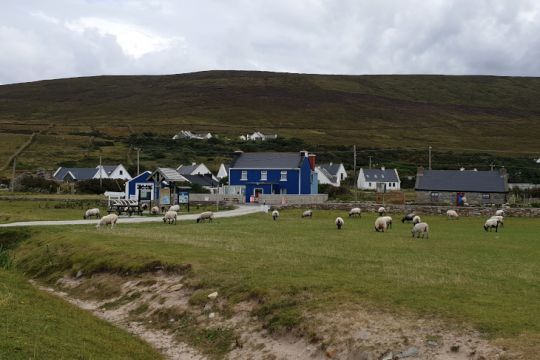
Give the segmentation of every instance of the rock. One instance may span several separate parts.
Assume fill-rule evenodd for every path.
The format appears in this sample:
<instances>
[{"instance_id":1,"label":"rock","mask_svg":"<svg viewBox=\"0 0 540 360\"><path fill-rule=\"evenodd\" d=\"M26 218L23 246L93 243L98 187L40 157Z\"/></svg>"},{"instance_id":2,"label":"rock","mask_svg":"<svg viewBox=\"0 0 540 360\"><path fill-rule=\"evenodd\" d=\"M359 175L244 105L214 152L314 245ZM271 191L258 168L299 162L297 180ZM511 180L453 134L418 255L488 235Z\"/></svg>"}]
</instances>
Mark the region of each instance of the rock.
<instances>
[{"instance_id":1,"label":"rock","mask_svg":"<svg viewBox=\"0 0 540 360\"><path fill-rule=\"evenodd\" d=\"M79 270L76 274L76 278L79 278L83 276L84 274L82 270Z\"/></svg>"},{"instance_id":2,"label":"rock","mask_svg":"<svg viewBox=\"0 0 540 360\"><path fill-rule=\"evenodd\" d=\"M337 350L334 348L328 348L325 353L328 358L335 358L337 354Z\"/></svg>"},{"instance_id":3,"label":"rock","mask_svg":"<svg viewBox=\"0 0 540 360\"><path fill-rule=\"evenodd\" d=\"M394 359L393 354L393 352L389 350L388 350L378 359L383 360L392 360Z\"/></svg>"},{"instance_id":4,"label":"rock","mask_svg":"<svg viewBox=\"0 0 540 360\"><path fill-rule=\"evenodd\" d=\"M208 315L209 319L213 319L215 316L215 314L216 313L212 312Z\"/></svg>"},{"instance_id":5,"label":"rock","mask_svg":"<svg viewBox=\"0 0 540 360\"><path fill-rule=\"evenodd\" d=\"M218 292L214 292L208 295L209 300L210 299L213 300L217 298L218 294Z\"/></svg>"},{"instance_id":6,"label":"rock","mask_svg":"<svg viewBox=\"0 0 540 360\"><path fill-rule=\"evenodd\" d=\"M183 284L177 284L170 286L168 290L171 292L179 291L179 290L183 288Z\"/></svg>"},{"instance_id":7,"label":"rock","mask_svg":"<svg viewBox=\"0 0 540 360\"><path fill-rule=\"evenodd\" d=\"M203 311L210 311L212 309L212 305L211 303L207 303L207 305L206 303L203 309Z\"/></svg>"},{"instance_id":8,"label":"rock","mask_svg":"<svg viewBox=\"0 0 540 360\"><path fill-rule=\"evenodd\" d=\"M369 339L370 335L370 333L366 330L365 329L361 330L358 334L359 338L363 340L365 340Z\"/></svg>"},{"instance_id":9,"label":"rock","mask_svg":"<svg viewBox=\"0 0 540 360\"><path fill-rule=\"evenodd\" d=\"M460 346L457 344L455 344L450 347L451 352L459 352Z\"/></svg>"},{"instance_id":10,"label":"rock","mask_svg":"<svg viewBox=\"0 0 540 360\"><path fill-rule=\"evenodd\" d=\"M360 349L353 349L349 354L346 359L349 360L373 360L375 359L372 353L370 352L364 351Z\"/></svg>"},{"instance_id":11,"label":"rock","mask_svg":"<svg viewBox=\"0 0 540 360\"><path fill-rule=\"evenodd\" d=\"M418 348L413 346L414 347L410 347L404 351L396 355L397 358L399 359L409 357L417 356L419 352L419 350Z\"/></svg>"},{"instance_id":12,"label":"rock","mask_svg":"<svg viewBox=\"0 0 540 360\"><path fill-rule=\"evenodd\" d=\"M427 346L432 347L430 348L435 348L439 346L439 344L435 341L430 341L432 340L428 341L427 342Z\"/></svg>"}]
</instances>

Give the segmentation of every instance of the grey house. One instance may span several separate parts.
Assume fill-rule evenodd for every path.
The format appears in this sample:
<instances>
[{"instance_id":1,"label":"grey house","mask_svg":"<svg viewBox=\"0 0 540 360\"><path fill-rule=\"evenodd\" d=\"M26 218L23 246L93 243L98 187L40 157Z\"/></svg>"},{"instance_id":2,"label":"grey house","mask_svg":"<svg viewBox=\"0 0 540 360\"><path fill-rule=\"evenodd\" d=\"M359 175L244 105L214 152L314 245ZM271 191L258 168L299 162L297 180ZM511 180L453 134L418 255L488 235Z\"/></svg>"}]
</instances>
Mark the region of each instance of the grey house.
<instances>
[{"instance_id":1,"label":"grey house","mask_svg":"<svg viewBox=\"0 0 540 360\"><path fill-rule=\"evenodd\" d=\"M423 204L444 204L460 206L468 204L473 205L482 205L501 204L506 203L508 191L508 177L505 167L497 171L457 170L426 170L422 167L418 167L415 187L416 195L416 202Z\"/></svg>"}]
</instances>

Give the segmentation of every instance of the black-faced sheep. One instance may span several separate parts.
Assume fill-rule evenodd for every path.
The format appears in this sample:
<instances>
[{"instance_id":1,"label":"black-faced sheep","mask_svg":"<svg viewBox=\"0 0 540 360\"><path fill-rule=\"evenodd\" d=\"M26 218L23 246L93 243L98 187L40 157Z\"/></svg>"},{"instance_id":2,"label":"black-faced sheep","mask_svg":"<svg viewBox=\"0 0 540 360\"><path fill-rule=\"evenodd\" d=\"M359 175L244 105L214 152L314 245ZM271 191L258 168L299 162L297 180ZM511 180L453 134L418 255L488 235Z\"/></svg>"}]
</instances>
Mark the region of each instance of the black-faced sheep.
<instances>
[{"instance_id":1,"label":"black-faced sheep","mask_svg":"<svg viewBox=\"0 0 540 360\"><path fill-rule=\"evenodd\" d=\"M487 233L487 231L491 231L494 228L496 232L498 232L499 222L497 219L493 219L491 218L487 220L484 225L484 229Z\"/></svg>"},{"instance_id":2,"label":"black-faced sheep","mask_svg":"<svg viewBox=\"0 0 540 360\"><path fill-rule=\"evenodd\" d=\"M415 216L415 214L414 213L410 213L402 217L401 222L403 223L408 222L412 222Z\"/></svg>"},{"instance_id":3,"label":"black-faced sheep","mask_svg":"<svg viewBox=\"0 0 540 360\"><path fill-rule=\"evenodd\" d=\"M279 214L278 210L274 210L272 213L272 217L275 222L278 219L280 214Z\"/></svg>"},{"instance_id":4,"label":"black-faced sheep","mask_svg":"<svg viewBox=\"0 0 540 360\"><path fill-rule=\"evenodd\" d=\"M209 211L208 212L204 212L200 214L196 221L198 222L196 223L204 222L204 220L208 220L208 222L212 222L214 216L213 212Z\"/></svg>"},{"instance_id":5,"label":"black-faced sheep","mask_svg":"<svg viewBox=\"0 0 540 360\"><path fill-rule=\"evenodd\" d=\"M428 239L429 237L429 228L428 224L424 222L420 222L420 223L415 224L411 232L413 238L416 236L418 239L420 236L421 233L423 239L425 235Z\"/></svg>"},{"instance_id":6,"label":"black-faced sheep","mask_svg":"<svg viewBox=\"0 0 540 360\"><path fill-rule=\"evenodd\" d=\"M113 213L102 217L98 222L96 226L97 230L98 229L102 226L104 226L111 225L111 229L113 229L114 228L116 224L119 216Z\"/></svg>"},{"instance_id":7,"label":"black-faced sheep","mask_svg":"<svg viewBox=\"0 0 540 360\"><path fill-rule=\"evenodd\" d=\"M337 217L335 220L335 224L338 230L340 230L343 225L344 225L344 221L341 217Z\"/></svg>"},{"instance_id":8,"label":"black-faced sheep","mask_svg":"<svg viewBox=\"0 0 540 360\"><path fill-rule=\"evenodd\" d=\"M97 218L101 217L100 216L100 210L97 208L91 208L93 209L88 209L85 213L83 217L85 219L87 219L93 216L94 216Z\"/></svg>"},{"instance_id":9,"label":"black-faced sheep","mask_svg":"<svg viewBox=\"0 0 540 360\"><path fill-rule=\"evenodd\" d=\"M387 229L387 222L385 218L384 217L380 217L375 220L375 231L378 232L385 232Z\"/></svg>"},{"instance_id":10,"label":"black-faced sheep","mask_svg":"<svg viewBox=\"0 0 540 360\"><path fill-rule=\"evenodd\" d=\"M177 212L175 211L170 210L166 212L163 218L163 223L167 222L170 224L174 223L175 224L176 224L177 218Z\"/></svg>"},{"instance_id":11,"label":"black-faced sheep","mask_svg":"<svg viewBox=\"0 0 540 360\"><path fill-rule=\"evenodd\" d=\"M160 212L160 210L158 206L155 206L151 208L150 213L153 215L158 215Z\"/></svg>"},{"instance_id":12,"label":"black-faced sheep","mask_svg":"<svg viewBox=\"0 0 540 360\"><path fill-rule=\"evenodd\" d=\"M382 216L386 213L386 211L384 207L380 207L378 210L379 215Z\"/></svg>"}]
</instances>

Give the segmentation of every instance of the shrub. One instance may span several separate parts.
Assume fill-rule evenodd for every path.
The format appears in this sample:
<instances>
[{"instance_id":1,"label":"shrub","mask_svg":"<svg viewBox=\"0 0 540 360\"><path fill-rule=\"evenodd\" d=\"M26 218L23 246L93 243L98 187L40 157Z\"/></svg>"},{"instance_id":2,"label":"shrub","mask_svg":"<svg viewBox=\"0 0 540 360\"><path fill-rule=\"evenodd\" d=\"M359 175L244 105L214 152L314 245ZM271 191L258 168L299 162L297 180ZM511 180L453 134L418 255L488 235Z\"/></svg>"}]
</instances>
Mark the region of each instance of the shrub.
<instances>
[{"instance_id":1,"label":"shrub","mask_svg":"<svg viewBox=\"0 0 540 360\"><path fill-rule=\"evenodd\" d=\"M42 177L29 174L23 174L16 179L14 189L16 190L14 191L25 192L55 193L57 191L58 185L55 181L49 180Z\"/></svg>"},{"instance_id":2,"label":"shrub","mask_svg":"<svg viewBox=\"0 0 540 360\"><path fill-rule=\"evenodd\" d=\"M124 191L125 187L125 181L116 179L102 179L101 181L102 183L100 187L100 179L92 179L90 180L85 180L76 182L75 186L78 193L87 194L100 194L106 191Z\"/></svg>"}]
</instances>

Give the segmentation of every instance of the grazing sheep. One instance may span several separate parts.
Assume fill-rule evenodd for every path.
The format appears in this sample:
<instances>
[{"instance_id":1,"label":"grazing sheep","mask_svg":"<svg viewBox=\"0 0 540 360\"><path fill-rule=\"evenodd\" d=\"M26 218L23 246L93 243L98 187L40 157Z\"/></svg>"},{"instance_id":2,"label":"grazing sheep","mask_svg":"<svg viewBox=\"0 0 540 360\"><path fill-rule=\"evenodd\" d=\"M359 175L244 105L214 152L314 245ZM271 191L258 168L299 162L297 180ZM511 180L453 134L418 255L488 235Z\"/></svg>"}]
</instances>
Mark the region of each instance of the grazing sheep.
<instances>
[{"instance_id":1,"label":"grazing sheep","mask_svg":"<svg viewBox=\"0 0 540 360\"><path fill-rule=\"evenodd\" d=\"M176 224L177 218L177 212L175 211L170 210L166 212L163 218L163 223L168 222L169 224L173 223Z\"/></svg>"},{"instance_id":2,"label":"grazing sheep","mask_svg":"<svg viewBox=\"0 0 540 360\"><path fill-rule=\"evenodd\" d=\"M498 221L501 227L504 227L504 218L503 216L499 216L495 215L496 216L493 216L489 219L494 219Z\"/></svg>"},{"instance_id":3,"label":"grazing sheep","mask_svg":"<svg viewBox=\"0 0 540 360\"><path fill-rule=\"evenodd\" d=\"M424 222L420 222L420 223L415 224L412 230L411 231L413 239L416 236L418 239L420 236L421 233L423 239L425 235L428 239L429 237L429 228L428 224Z\"/></svg>"},{"instance_id":4,"label":"grazing sheep","mask_svg":"<svg viewBox=\"0 0 540 360\"><path fill-rule=\"evenodd\" d=\"M491 231L494 227L497 233L500 222L496 219L491 218L487 220L484 225L484 229L487 233L487 231Z\"/></svg>"},{"instance_id":5,"label":"grazing sheep","mask_svg":"<svg viewBox=\"0 0 540 360\"><path fill-rule=\"evenodd\" d=\"M180 206L178 205L174 205L170 207L169 210L170 211L174 211L178 212L180 210Z\"/></svg>"},{"instance_id":6,"label":"grazing sheep","mask_svg":"<svg viewBox=\"0 0 540 360\"><path fill-rule=\"evenodd\" d=\"M272 213L273 220L275 221L279 218L279 214L278 210L274 210Z\"/></svg>"},{"instance_id":7,"label":"grazing sheep","mask_svg":"<svg viewBox=\"0 0 540 360\"><path fill-rule=\"evenodd\" d=\"M388 216L384 216L381 218L385 219L385 220L387 224L387 228L392 228L392 221L393 221L392 217Z\"/></svg>"},{"instance_id":8,"label":"grazing sheep","mask_svg":"<svg viewBox=\"0 0 540 360\"><path fill-rule=\"evenodd\" d=\"M386 211L384 207L380 207L378 210L379 215L382 216L386 213Z\"/></svg>"},{"instance_id":9,"label":"grazing sheep","mask_svg":"<svg viewBox=\"0 0 540 360\"><path fill-rule=\"evenodd\" d=\"M361 209L356 207L357 208L352 208L349 212L349 217L355 216L360 217L361 217Z\"/></svg>"},{"instance_id":10,"label":"grazing sheep","mask_svg":"<svg viewBox=\"0 0 540 360\"><path fill-rule=\"evenodd\" d=\"M336 224L338 230L340 230L343 225L344 225L344 221L341 217L337 217L335 220L335 224Z\"/></svg>"},{"instance_id":11,"label":"grazing sheep","mask_svg":"<svg viewBox=\"0 0 540 360\"><path fill-rule=\"evenodd\" d=\"M414 216L413 221L412 219L413 225L417 224L421 222L421 220L420 216Z\"/></svg>"},{"instance_id":12,"label":"grazing sheep","mask_svg":"<svg viewBox=\"0 0 540 360\"><path fill-rule=\"evenodd\" d=\"M152 215L156 215L160 213L160 210L158 206L155 206L151 208L150 212Z\"/></svg>"},{"instance_id":13,"label":"grazing sheep","mask_svg":"<svg viewBox=\"0 0 540 360\"><path fill-rule=\"evenodd\" d=\"M114 228L116 224L118 219L118 215L111 213L111 214L104 216L99 220L96 226L97 229L104 225L106 226L110 224L112 229Z\"/></svg>"},{"instance_id":14,"label":"grazing sheep","mask_svg":"<svg viewBox=\"0 0 540 360\"><path fill-rule=\"evenodd\" d=\"M495 212L495 216L505 216L504 210L500 209Z\"/></svg>"},{"instance_id":15,"label":"grazing sheep","mask_svg":"<svg viewBox=\"0 0 540 360\"><path fill-rule=\"evenodd\" d=\"M147 203L144 203L140 206L142 211L147 210L149 205Z\"/></svg>"},{"instance_id":16,"label":"grazing sheep","mask_svg":"<svg viewBox=\"0 0 540 360\"><path fill-rule=\"evenodd\" d=\"M209 211L207 212L205 212L201 213L197 219L197 223L202 222L204 222L204 220L209 220L207 221L212 222L214 216L213 212Z\"/></svg>"},{"instance_id":17,"label":"grazing sheep","mask_svg":"<svg viewBox=\"0 0 540 360\"><path fill-rule=\"evenodd\" d=\"M378 232L385 232L387 229L387 220L382 217L380 217L376 219L375 224L375 231Z\"/></svg>"},{"instance_id":18,"label":"grazing sheep","mask_svg":"<svg viewBox=\"0 0 540 360\"><path fill-rule=\"evenodd\" d=\"M307 210L303 212L302 217L303 218L307 217L312 218L312 210Z\"/></svg>"},{"instance_id":19,"label":"grazing sheep","mask_svg":"<svg viewBox=\"0 0 540 360\"><path fill-rule=\"evenodd\" d=\"M410 222L414 220L415 215L414 213L410 213L408 214L403 217L402 217L401 221L402 223L406 222Z\"/></svg>"},{"instance_id":20,"label":"grazing sheep","mask_svg":"<svg viewBox=\"0 0 540 360\"><path fill-rule=\"evenodd\" d=\"M448 210L446 214L447 214L447 218L450 219L459 219L459 217L458 213L454 210Z\"/></svg>"},{"instance_id":21,"label":"grazing sheep","mask_svg":"<svg viewBox=\"0 0 540 360\"><path fill-rule=\"evenodd\" d=\"M97 208L91 208L93 209L88 209L83 217L85 219L87 219L93 216L94 216L97 218L101 217L100 216L100 210Z\"/></svg>"}]
</instances>

